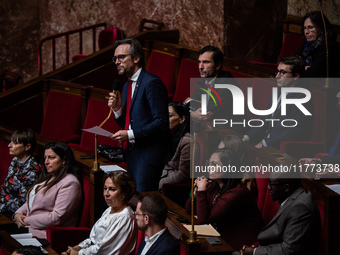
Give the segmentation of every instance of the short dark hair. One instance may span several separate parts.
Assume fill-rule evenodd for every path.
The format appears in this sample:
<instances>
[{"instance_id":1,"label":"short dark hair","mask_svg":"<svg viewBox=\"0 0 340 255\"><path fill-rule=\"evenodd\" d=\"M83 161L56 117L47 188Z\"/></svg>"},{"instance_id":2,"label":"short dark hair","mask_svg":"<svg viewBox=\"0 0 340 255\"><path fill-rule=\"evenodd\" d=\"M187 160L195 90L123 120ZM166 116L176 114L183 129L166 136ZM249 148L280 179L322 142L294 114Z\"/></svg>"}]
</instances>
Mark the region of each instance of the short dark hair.
<instances>
[{"instance_id":1,"label":"short dark hair","mask_svg":"<svg viewBox=\"0 0 340 255\"><path fill-rule=\"evenodd\" d=\"M139 67L143 67L145 66L145 62L143 49L140 43L137 39L127 38L124 39L116 41L115 42L113 46L113 50L115 51L118 46L126 44L130 45L129 53L130 53L132 58L135 57L139 57L140 59L138 63L139 63Z\"/></svg>"},{"instance_id":2,"label":"short dark hair","mask_svg":"<svg viewBox=\"0 0 340 255\"><path fill-rule=\"evenodd\" d=\"M322 16L320 11L314 11L309 13L308 13L303 17L302 30L302 34L304 34L304 24L305 20L309 18L319 33L320 32L321 34L325 34L325 30L324 28ZM329 21L325 15L323 15L324 20L325 22L328 39L329 38L336 40L337 36L335 31L333 29Z\"/></svg>"},{"instance_id":3,"label":"short dark hair","mask_svg":"<svg viewBox=\"0 0 340 255\"><path fill-rule=\"evenodd\" d=\"M120 187L122 193L125 195L124 199L127 203L132 197L136 191L136 185L134 180L131 174L127 172L122 170L117 170L119 171L113 171L108 174L106 174L104 178L104 183L107 178L110 178L114 184Z\"/></svg>"},{"instance_id":4,"label":"short dark hair","mask_svg":"<svg viewBox=\"0 0 340 255\"><path fill-rule=\"evenodd\" d=\"M21 144L25 144L23 145L26 146L31 143L31 147L29 151L27 152L32 153L33 153L34 150L36 145L36 139L35 134L33 130L29 128L25 128L21 129L14 131L11 137L11 141L16 143L17 142Z\"/></svg>"},{"instance_id":5,"label":"short dark hair","mask_svg":"<svg viewBox=\"0 0 340 255\"><path fill-rule=\"evenodd\" d=\"M40 247L31 245L24 245L26 246L22 246L15 250L17 254L18 253L24 255L44 255L44 254Z\"/></svg>"},{"instance_id":6,"label":"short dark hair","mask_svg":"<svg viewBox=\"0 0 340 255\"><path fill-rule=\"evenodd\" d=\"M156 194L149 194L139 198L140 203L141 201L141 205L140 209L143 213L148 215L156 224L160 225L164 225L167 218L168 208L164 200L160 195Z\"/></svg>"},{"instance_id":7,"label":"short dark hair","mask_svg":"<svg viewBox=\"0 0 340 255\"><path fill-rule=\"evenodd\" d=\"M303 60L300 57L296 56L285 56L287 57L283 57L279 60L279 64L280 63L287 65L292 65L291 70L293 74L299 74L302 76L304 72L305 68L305 64Z\"/></svg>"},{"instance_id":8,"label":"short dark hair","mask_svg":"<svg viewBox=\"0 0 340 255\"><path fill-rule=\"evenodd\" d=\"M208 45L204 47L198 52L198 54L199 56L206 52L213 52L212 58L216 67L220 62L223 65L224 54L222 52L219 48L214 46Z\"/></svg>"}]
</instances>

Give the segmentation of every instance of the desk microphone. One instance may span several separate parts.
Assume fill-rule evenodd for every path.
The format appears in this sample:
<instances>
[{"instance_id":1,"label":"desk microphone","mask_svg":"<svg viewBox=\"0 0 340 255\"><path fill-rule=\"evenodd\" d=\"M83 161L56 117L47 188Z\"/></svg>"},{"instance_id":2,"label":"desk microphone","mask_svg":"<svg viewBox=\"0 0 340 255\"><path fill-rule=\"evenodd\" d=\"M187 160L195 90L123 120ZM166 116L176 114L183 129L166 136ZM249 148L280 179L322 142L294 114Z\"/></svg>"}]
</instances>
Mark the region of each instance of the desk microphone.
<instances>
[{"instance_id":1,"label":"desk microphone","mask_svg":"<svg viewBox=\"0 0 340 255\"><path fill-rule=\"evenodd\" d=\"M116 79L113 81L113 83L112 90L115 95L116 95L119 90L120 86L120 80Z\"/></svg>"}]
</instances>

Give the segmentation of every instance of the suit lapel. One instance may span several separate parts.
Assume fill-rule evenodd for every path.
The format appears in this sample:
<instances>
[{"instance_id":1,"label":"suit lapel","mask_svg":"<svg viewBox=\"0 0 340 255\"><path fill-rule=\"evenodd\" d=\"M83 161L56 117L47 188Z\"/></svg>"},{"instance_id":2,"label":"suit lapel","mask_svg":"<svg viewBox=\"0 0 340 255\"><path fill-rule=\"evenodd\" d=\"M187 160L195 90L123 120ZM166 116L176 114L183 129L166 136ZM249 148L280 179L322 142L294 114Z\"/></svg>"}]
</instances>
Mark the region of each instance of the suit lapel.
<instances>
[{"instance_id":1,"label":"suit lapel","mask_svg":"<svg viewBox=\"0 0 340 255\"><path fill-rule=\"evenodd\" d=\"M149 249L147 253L145 254L147 255L152 254L154 249L156 248L158 244L162 242L165 237L167 236L167 230L168 232L167 228L157 239Z\"/></svg>"},{"instance_id":2,"label":"suit lapel","mask_svg":"<svg viewBox=\"0 0 340 255\"><path fill-rule=\"evenodd\" d=\"M282 207L281 205L277 213L271 221L265 227L262 231L266 229L275 223L276 221L283 212L290 208L291 205L298 196L302 193L304 188L302 187L300 187L292 194L284 204Z\"/></svg>"}]
</instances>

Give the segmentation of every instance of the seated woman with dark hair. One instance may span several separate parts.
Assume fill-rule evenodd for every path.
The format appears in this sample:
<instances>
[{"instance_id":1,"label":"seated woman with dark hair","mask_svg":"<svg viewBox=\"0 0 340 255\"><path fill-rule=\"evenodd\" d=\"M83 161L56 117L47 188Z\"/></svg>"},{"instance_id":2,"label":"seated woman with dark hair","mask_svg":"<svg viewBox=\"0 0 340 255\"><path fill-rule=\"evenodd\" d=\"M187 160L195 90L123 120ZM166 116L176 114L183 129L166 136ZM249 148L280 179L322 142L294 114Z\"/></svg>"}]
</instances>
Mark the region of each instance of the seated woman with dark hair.
<instances>
[{"instance_id":1,"label":"seated woman with dark hair","mask_svg":"<svg viewBox=\"0 0 340 255\"><path fill-rule=\"evenodd\" d=\"M29 231L36 237L41 238L46 238L46 228L50 226L76 226L78 219L78 214L82 199L82 189L80 181L82 182L81 176L79 171L72 151L65 143L59 142L51 142L46 145L44 149L44 168L39 178L33 187L31 187L27 193L27 202L14 213L14 220L19 228L28 226Z\"/></svg>"},{"instance_id":2,"label":"seated woman with dark hair","mask_svg":"<svg viewBox=\"0 0 340 255\"><path fill-rule=\"evenodd\" d=\"M233 135L229 134L229 135L224 136L219 145L218 144L218 149L229 149L234 151L236 155L239 159L241 164L241 166L245 166L249 165L247 161L246 151L246 147L245 142L243 142L241 138L235 135ZM243 175L242 182L251 192L255 202L256 200L257 202L257 188L254 174L252 173L244 173Z\"/></svg>"},{"instance_id":3,"label":"seated woman with dark hair","mask_svg":"<svg viewBox=\"0 0 340 255\"><path fill-rule=\"evenodd\" d=\"M11 141L8 146L10 155L14 156L14 157L9 167L7 175L1 185L0 202L0 212L11 219L14 212L26 202L26 192L37 179L41 171L41 167L32 154L34 151L36 143L35 135L33 130L28 128L17 130L11 135Z\"/></svg>"},{"instance_id":4,"label":"seated woman with dark hair","mask_svg":"<svg viewBox=\"0 0 340 255\"><path fill-rule=\"evenodd\" d=\"M326 39L325 35L327 32L327 41L329 61L329 77L340 77L340 65L339 61L340 55L340 51L339 46L336 40L337 36L331 25L329 21L325 15L322 16L320 11L314 11L309 13L304 16L302 25L303 29L302 33L304 34L305 38L305 42L297 52L296 54L304 60L305 64L305 72L303 77L327 77L327 69L326 44ZM323 21L323 17L325 22L326 28L325 32Z\"/></svg>"},{"instance_id":5,"label":"seated woman with dark hair","mask_svg":"<svg viewBox=\"0 0 340 255\"><path fill-rule=\"evenodd\" d=\"M245 240L250 243L256 242L258 234L263 225L262 217L252 197L250 192L237 176L230 172L218 170L226 166L233 166L240 170L240 163L233 150L218 150L211 155L209 162L209 179L204 177L200 177L195 180L195 188L194 192L195 200L195 211L199 224L204 224L211 223L221 235L222 238L236 250L241 248ZM189 198L186 204L186 209L189 214L191 211L191 198Z\"/></svg>"},{"instance_id":6,"label":"seated woman with dark hair","mask_svg":"<svg viewBox=\"0 0 340 255\"><path fill-rule=\"evenodd\" d=\"M188 183L190 179L190 141L191 143L190 126L189 111L187 107L182 103L178 102L172 102L168 104L169 116L169 127L172 134L171 159L165 166L163 170L159 184L159 190L161 190L164 183Z\"/></svg>"},{"instance_id":7,"label":"seated woman with dark hair","mask_svg":"<svg viewBox=\"0 0 340 255\"><path fill-rule=\"evenodd\" d=\"M114 171L105 176L104 189L103 195L106 202L109 207L105 210L101 217L94 225L91 230L90 237L74 247L69 247L67 251L62 253L62 255L93 255L97 254L99 255L118 254L127 255L134 254L137 238L137 225L131 208L128 203L136 191L136 185L131 175L125 171Z\"/></svg>"}]
</instances>

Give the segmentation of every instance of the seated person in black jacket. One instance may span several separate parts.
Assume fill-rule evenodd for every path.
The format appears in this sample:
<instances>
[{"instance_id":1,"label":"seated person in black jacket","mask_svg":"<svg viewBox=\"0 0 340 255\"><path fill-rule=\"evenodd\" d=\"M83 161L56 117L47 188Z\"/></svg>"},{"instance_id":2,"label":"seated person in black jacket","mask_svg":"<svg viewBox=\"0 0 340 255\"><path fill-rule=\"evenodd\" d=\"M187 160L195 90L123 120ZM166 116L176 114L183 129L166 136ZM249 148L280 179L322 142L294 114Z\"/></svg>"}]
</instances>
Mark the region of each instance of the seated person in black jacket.
<instances>
[{"instance_id":1,"label":"seated person in black jacket","mask_svg":"<svg viewBox=\"0 0 340 255\"><path fill-rule=\"evenodd\" d=\"M303 104L303 105L310 115L307 115L300 110L295 104L286 104L286 115L281 114L282 110L281 103L283 97L281 93L277 101L277 106L275 110L272 114L268 115L263 118L263 125L258 127L251 127L244 137L243 140L255 145L256 148L260 148L270 146L279 149L281 141L287 141L308 140L310 135L310 126L312 123L312 104L311 100ZM293 56L281 58L278 65L276 75L278 89L278 93L285 87L300 87L299 78L304 70L304 63L299 57ZM285 96L286 99L296 99L295 102L306 96L302 93L289 92ZM269 119L273 119L276 121L265 121Z\"/></svg>"},{"instance_id":2,"label":"seated person in black jacket","mask_svg":"<svg viewBox=\"0 0 340 255\"><path fill-rule=\"evenodd\" d=\"M304 77L327 77L327 69L326 46L326 42L325 35L327 34L328 55L329 57L328 61L329 67L329 77L340 77L340 50L337 41L337 35L332 28L330 23L325 15L323 15L326 27L326 33L325 31L322 16L320 11L315 11L309 13L304 16L303 21L302 27L303 31L302 32L305 36L305 43L301 47L296 53L299 56L304 60L305 64L305 70Z\"/></svg>"}]
</instances>

